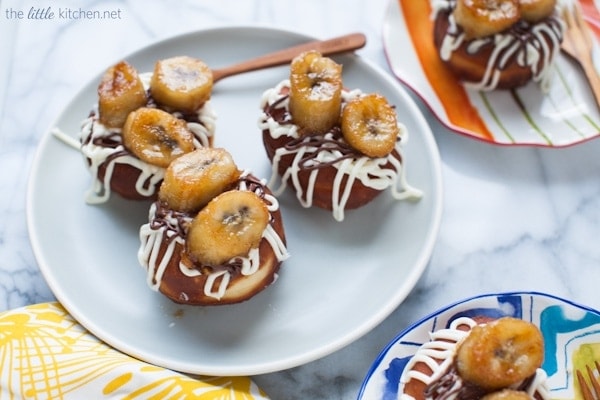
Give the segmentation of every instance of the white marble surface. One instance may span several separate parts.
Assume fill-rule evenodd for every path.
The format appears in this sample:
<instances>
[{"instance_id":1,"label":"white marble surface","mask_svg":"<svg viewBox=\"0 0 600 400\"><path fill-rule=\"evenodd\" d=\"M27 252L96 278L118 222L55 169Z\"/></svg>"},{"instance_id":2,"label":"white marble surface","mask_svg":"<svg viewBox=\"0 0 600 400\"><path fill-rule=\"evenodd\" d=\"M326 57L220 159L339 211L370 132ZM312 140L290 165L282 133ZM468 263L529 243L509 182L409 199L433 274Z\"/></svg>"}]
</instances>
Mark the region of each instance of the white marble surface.
<instances>
[{"instance_id":1,"label":"white marble surface","mask_svg":"<svg viewBox=\"0 0 600 400\"><path fill-rule=\"evenodd\" d=\"M438 239L428 268L409 297L379 326L349 346L320 360L293 369L254 378L273 399L354 399L372 361L389 340L410 323L446 304L473 295L497 291L530 290L543 291L600 309L598 286L600 279L600 142L595 140L569 148L557 149L497 147L451 133L442 127L423 109L433 129L442 157L444 185L444 213ZM28 174L36 146L57 115L82 86L107 66L134 50L164 38L191 31L220 26L258 25L285 29L324 38L360 30L368 36L368 45L358 53L388 71L381 40L382 23L388 0L265 0L109 1L86 3L71 1L30 1L4 0L0 5L0 221L0 311L51 300L53 296L40 273L29 243L26 224L25 203ZM120 19L102 20L48 19L28 19L31 7L52 8L56 13L59 7L77 9L118 11ZM20 20L15 12L24 12Z\"/></svg>"}]
</instances>

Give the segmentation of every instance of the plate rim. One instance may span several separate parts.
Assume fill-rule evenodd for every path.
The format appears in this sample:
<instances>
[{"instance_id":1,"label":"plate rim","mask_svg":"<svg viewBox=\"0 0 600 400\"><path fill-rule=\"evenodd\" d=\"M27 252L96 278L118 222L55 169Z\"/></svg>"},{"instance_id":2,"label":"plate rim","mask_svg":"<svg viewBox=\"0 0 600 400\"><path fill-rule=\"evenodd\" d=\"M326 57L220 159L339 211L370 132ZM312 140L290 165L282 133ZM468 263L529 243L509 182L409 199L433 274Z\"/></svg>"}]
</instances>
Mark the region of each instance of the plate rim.
<instances>
[{"instance_id":1,"label":"plate rim","mask_svg":"<svg viewBox=\"0 0 600 400\"><path fill-rule=\"evenodd\" d=\"M348 345L369 332L387 318L410 293L424 272L431 257L439 232L443 210L443 188L441 158L435 138L428 123L416 104L401 85L375 63L354 53L354 57L379 76L382 80L386 81L411 110L411 114L418 124L427 128L428 135L424 135L426 144L433 157L430 164L434 194L430 194L434 199L432 205L431 228L409 275L410 288L406 293L396 292L389 304L352 331L341 336L333 343L323 343L312 351L275 361L254 363L255 368L251 370L241 370L233 368L216 368L207 372L191 368L188 362L166 366L180 371L201 374L207 373L224 376L241 375L250 375L274 372L301 365L328 355ZM34 176L41 166L41 157L50 141L54 139L51 131L94 79L95 74L72 96L41 136L32 161L26 189L26 216L29 240L40 271L55 297L81 325L107 343L125 353L158 365L164 365L160 358L152 355L135 353L129 344L112 335L82 312L80 307L74 303L64 291L60 289L61 285L43 255L41 239L36 233L33 195L38 177ZM316 38L296 31L261 26L242 25L202 29L168 37L145 45L121 57L131 58L157 47L163 46L171 42L183 40L201 35L223 32L232 35L241 31L266 32L286 35L286 38L300 41L311 40Z\"/></svg>"},{"instance_id":2,"label":"plate rim","mask_svg":"<svg viewBox=\"0 0 600 400\"><path fill-rule=\"evenodd\" d=\"M393 347L406 335L428 321L440 315L457 306L484 298L509 296L533 296L546 298L572 306L600 316L600 311L584 304L553 294L539 291L515 290L516 291L496 292L484 293L457 300L450 303L433 311L413 322L403 329L388 342L377 355L366 374L364 378L357 396L357 400L363 400L363 395L371 378L379 367L383 359L387 356L389 351Z\"/></svg>"}]
</instances>

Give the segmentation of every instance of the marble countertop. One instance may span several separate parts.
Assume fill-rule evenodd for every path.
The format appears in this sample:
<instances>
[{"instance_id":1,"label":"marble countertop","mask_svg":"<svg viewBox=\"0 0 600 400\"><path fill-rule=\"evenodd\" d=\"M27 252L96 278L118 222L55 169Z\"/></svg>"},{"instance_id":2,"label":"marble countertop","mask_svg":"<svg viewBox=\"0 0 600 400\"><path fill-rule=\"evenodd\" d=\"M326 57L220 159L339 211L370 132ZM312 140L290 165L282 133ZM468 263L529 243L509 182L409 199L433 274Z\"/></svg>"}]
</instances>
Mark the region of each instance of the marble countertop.
<instances>
[{"instance_id":1,"label":"marble countertop","mask_svg":"<svg viewBox=\"0 0 600 400\"><path fill-rule=\"evenodd\" d=\"M372 362L385 345L410 323L448 303L479 294L503 291L542 291L600 309L600 247L597 243L600 229L600 142L596 140L563 149L495 146L452 133L439 124L423 105L419 104L433 131L441 154L444 189L444 210L437 242L426 270L409 296L385 321L357 341L322 359L289 370L253 377L273 399L348 399L356 397L362 381ZM267 26L325 38L362 30L368 37L367 45L357 53L390 73L382 45L382 24L389 0L199 0L152 2L126 0L95 3L90 9L114 12L112 18L103 20L74 18L81 3L64 0L28 2L9 0L0 4L0 171L0 311L55 299L39 270L28 239L25 204L28 176L36 146L55 118L83 85L120 57L161 39L192 31L223 26ZM60 7L73 10L74 14L57 17ZM55 13L55 19L44 18L50 7Z\"/></svg>"}]
</instances>

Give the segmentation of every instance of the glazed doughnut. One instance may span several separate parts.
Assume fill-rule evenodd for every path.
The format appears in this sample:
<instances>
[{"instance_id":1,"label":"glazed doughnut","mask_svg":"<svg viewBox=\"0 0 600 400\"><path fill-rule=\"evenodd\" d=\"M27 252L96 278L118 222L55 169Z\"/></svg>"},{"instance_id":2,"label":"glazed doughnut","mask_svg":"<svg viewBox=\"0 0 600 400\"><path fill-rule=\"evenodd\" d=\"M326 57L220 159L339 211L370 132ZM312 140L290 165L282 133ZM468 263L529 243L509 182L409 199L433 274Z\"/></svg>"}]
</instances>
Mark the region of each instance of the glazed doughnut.
<instances>
[{"instance_id":1,"label":"glazed doughnut","mask_svg":"<svg viewBox=\"0 0 600 400\"><path fill-rule=\"evenodd\" d=\"M143 160L123 143L123 134L127 117L140 108L163 110L168 113L175 119L182 121L191 136L192 148L207 147L212 145L216 116L209 101L204 102L199 108L192 112L188 110L183 111L161 104L159 106L150 92L150 82L154 74L153 72L138 74L134 67L125 62L121 62L107 70L98 87L99 101L90 114L82 123L80 131L80 148L93 179L92 187L86 194L86 201L92 205L107 201L113 192L129 200L155 200L164 174L164 166L155 165ZM139 82L139 87L128 86L121 90L117 86L126 80L121 76L126 73L129 80ZM106 110L116 110L112 114Z\"/></svg>"},{"instance_id":2,"label":"glazed doughnut","mask_svg":"<svg viewBox=\"0 0 600 400\"><path fill-rule=\"evenodd\" d=\"M440 329L430 334L431 340L420 347L404 368L399 384L398 398L403 400L452 399L480 398L507 389L524 392L529 396L539 400L551 398L547 384L547 374L540 368L542 360L537 358L542 352L538 349L529 351L536 354L531 365L535 365L532 369L532 373L523 379L515 377L507 387L483 387L467 379L459 372L461 368L457 366L458 352L467 352L467 347L461 348L469 337L473 329L479 329L498 326L502 329L503 324L509 324L517 319L505 317L498 319L492 319L488 317L459 317L451 322L448 328ZM481 357L478 364L479 372L484 375L487 361ZM525 328L520 327L517 329L526 329L538 332L536 327L524 321L518 320ZM483 343L484 346L497 346L498 341L492 336L488 343ZM470 353L469 349L468 357L478 358L478 353ZM537 337L531 341L536 343L541 339ZM482 339L472 337L471 342ZM496 379L486 375L489 381ZM524 358L525 352L518 355ZM506 329L513 329L511 325ZM517 350L524 351L524 347Z\"/></svg>"},{"instance_id":3,"label":"glazed doughnut","mask_svg":"<svg viewBox=\"0 0 600 400\"><path fill-rule=\"evenodd\" d=\"M532 81L547 85L552 65L560 49L565 27L556 6L550 9L550 14L538 20L531 20L521 16L507 28L499 32L479 37L474 37L466 32L466 28L458 24L456 14L457 4L466 0L432 0L434 24L433 39L441 60L458 78L468 86L478 90L510 89L522 86ZM530 7L528 3L523 6L525 15L534 14L525 6ZM479 26L486 25L482 22Z\"/></svg>"},{"instance_id":4,"label":"glazed doughnut","mask_svg":"<svg viewBox=\"0 0 600 400\"><path fill-rule=\"evenodd\" d=\"M420 191L411 187L406 181L400 145L396 145L387 156L374 158L367 156L356 150L344 140L339 123L323 134L300 134L300 127L293 122L289 110L289 80L283 80L273 88L264 92L261 102L261 114L259 122L266 153L273 167L269 185L278 197L288 185L293 188L301 205L306 208L313 206L332 211L334 218L339 221L344 219L344 211L362 207L374 199L386 189L391 189L392 196L397 199L415 199L421 196ZM344 89L341 94L342 98L342 107L353 99L363 96L361 91ZM399 123L400 136L406 140L407 133L405 128Z\"/></svg>"},{"instance_id":5,"label":"glazed doughnut","mask_svg":"<svg viewBox=\"0 0 600 400\"><path fill-rule=\"evenodd\" d=\"M176 303L207 306L238 303L249 299L277 280L280 264L288 257L284 228L278 202L263 182L247 171L239 173L232 183L227 177L223 191L199 209L176 210L161 197L165 186L168 182L168 172L159 194L159 199L150 206L149 221L140 228L140 247L137 258L147 273L147 283L154 290L158 291ZM221 222L232 218L233 213L225 210L223 217L214 214L214 206L221 199L228 195L236 201L240 198L240 193L251 194L266 211L265 227L258 233L258 243L239 253L226 253L224 258L215 259L206 257L200 259L190 241L208 243L208 253L221 255L242 240L236 236L233 244L227 243L227 239L205 228L206 224L201 219L200 215L207 215L212 220L225 224L231 222ZM240 203L242 219L247 217L250 206ZM188 180L184 184L205 186L200 180L196 183ZM173 162L173 166L186 159L186 155Z\"/></svg>"}]
</instances>

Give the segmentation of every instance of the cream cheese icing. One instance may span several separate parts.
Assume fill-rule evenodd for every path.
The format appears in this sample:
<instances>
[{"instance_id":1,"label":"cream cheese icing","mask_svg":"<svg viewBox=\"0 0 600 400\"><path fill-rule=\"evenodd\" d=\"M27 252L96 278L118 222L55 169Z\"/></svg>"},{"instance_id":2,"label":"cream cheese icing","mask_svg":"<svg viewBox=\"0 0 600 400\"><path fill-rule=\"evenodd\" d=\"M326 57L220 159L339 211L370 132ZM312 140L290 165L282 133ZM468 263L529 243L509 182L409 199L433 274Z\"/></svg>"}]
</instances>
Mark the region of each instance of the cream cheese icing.
<instances>
[{"instance_id":1,"label":"cream cheese icing","mask_svg":"<svg viewBox=\"0 0 600 400\"><path fill-rule=\"evenodd\" d=\"M332 164L337 170L332 193L333 215L336 220L340 221L344 219L345 206L349 198L353 181L361 181L365 186L380 190L391 188L391 194L396 200L417 199L422 197L422 192L409 184L406 177L404 166L400 160L391 154L387 157L373 158L366 156L361 156L354 158L345 158L334 145L329 149L311 144L310 135L302 142L302 146L295 146L291 148L282 147L276 150L272 162L272 174L267 184L276 196L281 195L289 183L296 191L298 200L303 207L307 208L312 206L315 184L319 172L318 168L312 169L308 186L305 193L300 183L298 176L305 154L317 153L307 166L313 166L319 164ZM261 97L260 106L263 111L258 122L259 128L264 131L268 131L272 138L276 139L284 136L295 139L299 139L298 126L289 121L285 123L278 122L263 110L267 107L273 106L289 112L289 100L285 94L290 86L289 79L284 79L274 87L265 91ZM278 171L281 158L288 155L294 155L294 160L283 176L279 176ZM342 90L342 104L363 94L361 90ZM404 144L408 139L408 131L405 126L399 123L401 140ZM337 140L331 133L325 133L323 140L333 142ZM348 180L343 191L341 183L345 175ZM397 144L396 149L403 159L401 146ZM396 169L382 167L388 163Z\"/></svg>"},{"instance_id":2,"label":"cream cheese icing","mask_svg":"<svg viewBox=\"0 0 600 400\"><path fill-rule=\"evenodd\" d=\"M459 343L468 336L470 329L477 325L476 321L467 317L461 317L452 321L449 327L430 332L430 341L423 344L406 365L400 378L398 393L398 400L416 400L411 396L404 393L404 388L410 380L415 379L427 385L431 385L437 382L447 374L454 362L457 348ZM550 399L550 393L547 383L547 375L543 369L538 368L533 378L529 381L524 389L533 399L534 393L543 399ZM464 381L458 377L452 382L452 386L447 388L444 396L424 396L425 399L436 399L453 400L458 398L457 394L464 385ZM424 363L432 370L430 375L414 370L416 363ZM519 384L513 386L523 389ZM468 329L458 329L462 326Z\"/></svg>"},{"instance_id":3,"label":"cream cheese icing","mask_svg":"<svg viewBox=\"0 0 600 400\"><path fill-rule=\"evenodd\" d=\"M518 23L524 24L522 28L515 28L486 37L472 40L468 44L468 54L475 54L483 47L493 42L494 49L488 60L483 78L478 82L465 82L465 86L478 90L494 90L497 86L502 70L506 68L507 64L516 60L519 66L530 69L532 73L532 81L540 83L543 90L548 90L551 77L552 66L557 55L563 37L565 26L564 21L557 17L551 17L547 20L533 25L523 21ZM441 11L449 13L448 21L449 27L442 41L439 53L442 60L448 61L452 55L466 40L464 31L458 26L452 11L455 6L456 0L431 0L432 10L432 16L434 20ZM520 30L527 30L526 40L518 38L521 34ZM551 40L552 45L548 45L547 40Z\"/></svg>"},{"instance_id":4,"label":"cream cheese icing","mask_svg":"<svg viewBox=\"0 0 600 400\"><path fill-rule=\"evenodd\" d=\"M170 215L165 216L166 224L157 229L153 229L151 221L155 218L157 207L156 202L151 205L149 213L149 221L140 228L139 235L141 244L138 253L138 262L147 269L147 282L151 289L158 291L167 266L178 244L184 246L184 236L177 233L184 230L183 226L189 225L192 220L192 216L185 217ZM225 294L232 277L231 273L227 268L213 270L207 274L203 290L205 295L218 299L222 298ZM253 248L246 257L236 257L230 260L228 264L240 265L240 275L248 276L257 272L260 266L260 256L258 248ZM262 236L269 244L278 261L283 261L289 257L285 243L269 223L263 232ZM279 202L273 195L262 193L266 205L269 212L276 212L279 208ZM191 277L200 276L204 273L198 269L190 268L182 260L178 265L182 274ZM244 171L240 179L239 190L251 190L244 178L249 175L249 171ZM163 256L159 260L159 251L162 244L165 240L169 243ZM181 293L182 301L186 300L187 294ZM260 195L260 188L255 192Z\"/></svg>"}]
</instances>

